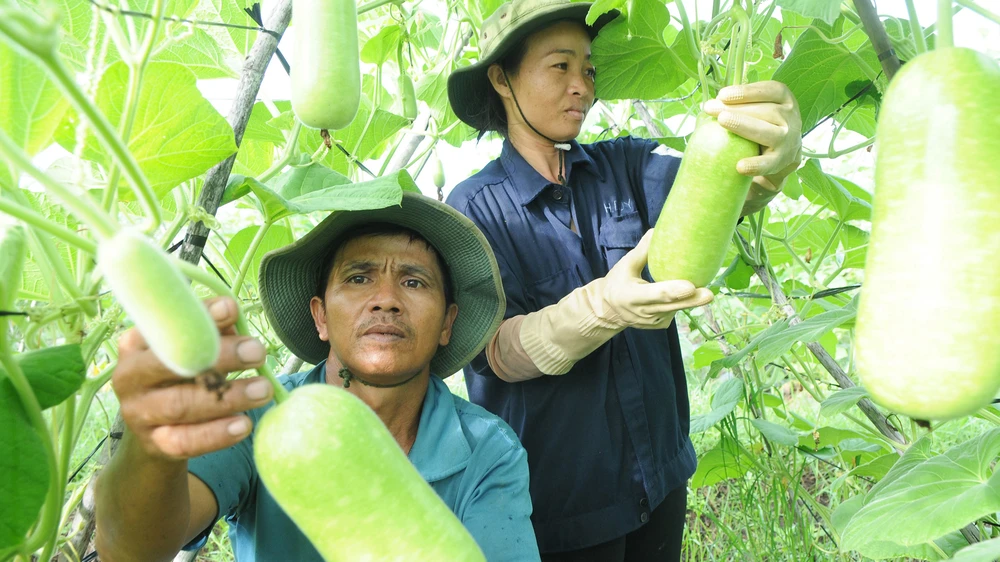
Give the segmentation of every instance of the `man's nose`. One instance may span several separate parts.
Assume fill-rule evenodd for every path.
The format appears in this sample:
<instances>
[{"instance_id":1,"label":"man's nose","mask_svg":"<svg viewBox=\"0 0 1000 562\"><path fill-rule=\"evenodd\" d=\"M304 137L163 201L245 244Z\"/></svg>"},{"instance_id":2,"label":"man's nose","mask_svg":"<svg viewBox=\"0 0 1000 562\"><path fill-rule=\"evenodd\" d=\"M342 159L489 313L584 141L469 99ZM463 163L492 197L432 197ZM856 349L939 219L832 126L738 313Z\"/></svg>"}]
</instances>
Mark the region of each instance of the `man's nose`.
<instances>
[{"instance_id":1,"label":"man's nose","mask_svg":"<svg viewBox=\"0 0 1000 562\"><path fill-rule=\"evenodd\" d=\"M385 280L378 280L374 285L374 292L370 300L370 307L372 311L384 311L397 313L401 311L402 304L399 292L401 288L396 282Z\"/></svg>"}]
</instances>

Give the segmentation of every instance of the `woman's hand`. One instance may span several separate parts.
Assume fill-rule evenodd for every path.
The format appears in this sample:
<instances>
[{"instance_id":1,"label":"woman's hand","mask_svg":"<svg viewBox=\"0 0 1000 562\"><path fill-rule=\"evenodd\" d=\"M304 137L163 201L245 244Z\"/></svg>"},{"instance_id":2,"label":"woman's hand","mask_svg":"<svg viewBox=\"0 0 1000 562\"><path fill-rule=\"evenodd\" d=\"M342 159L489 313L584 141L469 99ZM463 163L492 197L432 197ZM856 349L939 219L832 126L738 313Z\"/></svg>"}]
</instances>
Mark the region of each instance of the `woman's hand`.
<instances>
[{"instance_id":1,"label":"woman's hand","mask_svg":"<svg viewBox=\"0 0 1000 562\"><path fill-rule=\"evenodd\" d=\"M780 190L785 178L797 169L801 161L801 117L796 99L785 84L775 81L764 81L742 85L725 87L719 93L718 97L705 103L703 108L705 112L717 118L719 124L731 132L761 145L761 155L740 160L737 165L737 170L740 174L754 176L754 183L773 198Z\"/></svg>"}]
</instances>

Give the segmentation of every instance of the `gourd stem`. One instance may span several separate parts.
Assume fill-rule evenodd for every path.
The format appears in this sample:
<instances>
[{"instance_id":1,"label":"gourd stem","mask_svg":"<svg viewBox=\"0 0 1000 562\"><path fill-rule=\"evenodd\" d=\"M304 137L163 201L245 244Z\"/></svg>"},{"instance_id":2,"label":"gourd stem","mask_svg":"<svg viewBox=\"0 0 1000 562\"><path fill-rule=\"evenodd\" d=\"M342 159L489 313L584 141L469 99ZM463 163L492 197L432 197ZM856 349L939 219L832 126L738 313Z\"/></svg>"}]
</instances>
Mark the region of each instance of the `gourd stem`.
<instances>
[{"instance_id":1,"label":"gourd stem","mask_svg":"<svg viewBox=\"0 0 1000 562\"><path fill-rule=\"evenodd\" d=\"M3 197L0 197L0 211L20 220L33 228L38 229L92 255L96 254L97 246L94 242L80 236L68 229L51 221L46 217Z\"/></svg>"},{"instance_id":2,"label":"gourd stem","mask_svg":"<svg viewBox=\"0 0 1000 562\"><path fill-rule=\"evenodd\" d=\"M906 0L906 4L908 12L909 24L913 38L917 54L924 53L927 49L927 47L922 28L919 23L917 14L914 3L914 0Z\"/></svg>"},{"instance_id":3,"label":"gourd stem","mask_svg":"<svg viewBox=\"0 0 1000 562\"><path fill-rule=\"evenodd\" d=\"M266 234L273 223L269 221L265 221L259 228L251 242L241 262L237 276L232 285L232 291L234 295L239 295L247 273L258 249Z\"/></svg>"},{"instance_id":4,"label":"gourd stem","mask_svg":"<svg viewBox=\"0 0 1000 562\"><path fill-rule=\"evenodd\" d=\"M54 195L80 219L93 229L99 238L109 238L117 231L118 226L113 218L101 209L85 195L74 193L67 187L52 179L32 164L29 158L17 144L0 128L0 155L7 159L13 166L28 174L41 184L48 192Z\"/></svg>"},{"instance_id":5,"label":"gourd stem","mask_svg":"<svg viewBox=\"0 0 1000 562\"><path fill-rule=\"evenodd\" d=\"M743 83L743 76L746 47L748 42L751 28L750 20L746 12L737 1L730 10L731 15L739 26L736 49L732 56L735 62L732 76L727 76L728 85L739 85Z\"/></svg>"},{"instance_id":6,"label":"gourd stem","mask_svg":"<svg viewBox=\"0 0 1000 562\"><path fill-rule=\"evenodd\" d=\"M935 47L937 49L949 48L954 46L952 18L952 0L938 0L938 35Z\"/></svg>"},{"instance_id":7,"label":"gourd stem","mask_svg":"<svg viewBox=\"0 0 1000 562\"><path fill-rule=\"evenodd\" d=\"M218 295L233 297L232 293L222 280L210 273L190 263L171 256L173 263L180 269L183 274L207 287ZM280 403L287 399L289 393L277 379L266 363L257 368L258 374L268 380L273 386L275 403ZM242 309L240 308L236 325L237 332L243 335L250 335L248 324Z\"/></svg>"},{"instance_id":8,"label":"gourd stem","mask_svg":"<svg viewBox=\"0 0 1000 562\"><path fill-rule=\"evenodd\" d=\"M1000 15L993 12L989 11L975 3L973 0L954 0L960 6L966 8L995 23L1000 24Z\"/></svg>"}]
</instances>

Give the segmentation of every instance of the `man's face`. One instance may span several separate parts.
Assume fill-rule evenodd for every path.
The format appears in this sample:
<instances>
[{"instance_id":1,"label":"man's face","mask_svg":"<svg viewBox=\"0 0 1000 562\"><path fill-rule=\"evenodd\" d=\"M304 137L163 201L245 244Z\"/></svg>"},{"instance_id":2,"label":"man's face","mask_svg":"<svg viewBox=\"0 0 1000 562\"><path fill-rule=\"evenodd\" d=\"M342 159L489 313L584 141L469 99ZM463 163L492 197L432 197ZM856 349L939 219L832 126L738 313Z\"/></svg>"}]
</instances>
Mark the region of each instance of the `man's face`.
<instances>
[{"instance_id":1,"label":"man's face","mask_svg":"<svg viewBox=\"0 0 1000 562\"><path fill-rule=\"evenodd\" d=\"M346 243L337 253L330 274L324 300L314 297L310 305L319 337L331 345L330 363L337 361L355 375L379 384L390 384L404 380L421 371L429 370L429 364L438 347L448 344L457 310L456 304L445 305L444 277L435 254L423 240L411 240L408 234L362 236Z\"/></svg>"}]
</instances>

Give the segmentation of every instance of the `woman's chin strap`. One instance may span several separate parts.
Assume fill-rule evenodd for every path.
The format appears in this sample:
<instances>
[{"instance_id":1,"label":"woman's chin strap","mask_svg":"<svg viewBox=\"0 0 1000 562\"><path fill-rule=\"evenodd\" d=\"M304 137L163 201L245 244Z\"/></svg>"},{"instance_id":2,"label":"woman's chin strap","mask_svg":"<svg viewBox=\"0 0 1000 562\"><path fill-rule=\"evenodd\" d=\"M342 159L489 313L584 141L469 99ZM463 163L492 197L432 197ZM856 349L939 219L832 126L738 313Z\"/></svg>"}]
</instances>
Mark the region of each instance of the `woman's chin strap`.
<instances>
[{"instance_id":1,"label":"woman's chin strap","mask_svg":"<svg viewBox=\"0 0 1000 562\"><path fill-rule=\"evenodd\" d=\"M567 142L563 142L555 140L543 134L528 121L519 104L513 91L513 88L504 70L500 68L505 80L511 93L512 98L525 124L538 135L548 141L553 143L554 148L558 149L559 161L559 166L557 179L562 186L566 186L567 182L565 175L565 155L571 148L571 144Z\"/></svg>"}]
</instances>

